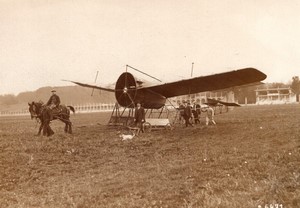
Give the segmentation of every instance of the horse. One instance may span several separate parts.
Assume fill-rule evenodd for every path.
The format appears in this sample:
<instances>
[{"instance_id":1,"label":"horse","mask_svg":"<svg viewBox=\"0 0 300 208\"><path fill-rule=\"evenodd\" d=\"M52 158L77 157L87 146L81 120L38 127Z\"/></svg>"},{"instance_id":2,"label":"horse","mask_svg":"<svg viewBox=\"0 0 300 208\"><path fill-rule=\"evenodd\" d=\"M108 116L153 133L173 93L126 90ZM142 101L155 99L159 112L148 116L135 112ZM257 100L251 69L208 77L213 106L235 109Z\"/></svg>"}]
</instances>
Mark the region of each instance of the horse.
<instances>
[{"instance_id":1,"label":"horse","mask_svg":"<svg viewBox=\"0 0 300 208\"><path fill-rule=\"evenodd\" d=\"M70 120L70 110L74 113L76 112L75 111L74 107L70 106L61 105L58 107L59 111L56 110L54 111L47 106L45 105L41 101L37 102L32 101L31 103L28 103L29 107L29 111L31 116L31 119L35 118L40 120L40 125L39 130L37 135L40 135L43 128L43 135L46 136L50 136L54 134L54 133L49 125L51 120L56 120L56 119L61 121L66 124L65 125L64 132L72 134L72 123ZM53 116L50 115L53 114Z\"/></svg>"}]
</instances>

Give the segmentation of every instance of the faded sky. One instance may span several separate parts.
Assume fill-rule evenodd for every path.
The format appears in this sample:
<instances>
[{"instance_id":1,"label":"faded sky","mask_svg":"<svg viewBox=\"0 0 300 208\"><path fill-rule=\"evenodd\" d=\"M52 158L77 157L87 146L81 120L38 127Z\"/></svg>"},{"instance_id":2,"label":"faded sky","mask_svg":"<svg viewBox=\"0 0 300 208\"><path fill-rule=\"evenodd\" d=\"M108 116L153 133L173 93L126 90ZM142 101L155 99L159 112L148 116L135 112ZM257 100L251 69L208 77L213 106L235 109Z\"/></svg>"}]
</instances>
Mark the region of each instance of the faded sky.
<instances>
[{"instance_id":1,"label":"faded sky","mask_svg":"<svg viewBox=\"0 0 300 208\"><path fill-rule=\"evenodd\" d=\"M178 0L141 0L137 1L127 0L121 1L107 0L18 0L0 0L0 94L17 93L24 91L32 91L44 86L54 86L71 85L60 80L65 79L92 83L98 70L99 74L97 84L102 85L113 83L128 64L163 80L174 80L190 77L191 63L194 62L194 76L207 75L247 67L255 67L268 75L267 82L287 82L294 76L300 74L300 0L249 0L245 1L237 0L190 0L186 1Z\"/></svg>"}]
</instances>

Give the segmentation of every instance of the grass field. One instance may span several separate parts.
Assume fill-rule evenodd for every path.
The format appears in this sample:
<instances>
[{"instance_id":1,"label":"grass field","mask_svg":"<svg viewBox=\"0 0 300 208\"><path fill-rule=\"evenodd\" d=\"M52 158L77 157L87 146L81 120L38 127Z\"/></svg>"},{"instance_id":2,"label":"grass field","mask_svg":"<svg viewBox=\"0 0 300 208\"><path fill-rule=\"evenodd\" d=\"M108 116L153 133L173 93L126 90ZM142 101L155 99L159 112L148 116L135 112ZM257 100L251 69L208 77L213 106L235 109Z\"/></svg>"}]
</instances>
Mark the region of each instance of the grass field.
<instances>
[{"instance_id":1,"label":"grass field","mask_svg":"<svg viewBox=\"0 0 300 208\"><path fill-rule=\"evenodd\" d=\"M51 137L34 137L38 130L35 122L28 117L0 117L0 207L115 207L167 207L171 208L182 207L203 207L207 208L226 207L241 208L276 207L300 207L300 105L242 107L215 117L218 126L199 126L186 128L181 125L170 131L165 130L142 134L132 140L122 141L117 134L117 130L106 127L109 115L104 113L72 115L73 127L73 135L63 134L63 123L55 121L51 125L56 134Z\"/></svg>"}]
</instances>

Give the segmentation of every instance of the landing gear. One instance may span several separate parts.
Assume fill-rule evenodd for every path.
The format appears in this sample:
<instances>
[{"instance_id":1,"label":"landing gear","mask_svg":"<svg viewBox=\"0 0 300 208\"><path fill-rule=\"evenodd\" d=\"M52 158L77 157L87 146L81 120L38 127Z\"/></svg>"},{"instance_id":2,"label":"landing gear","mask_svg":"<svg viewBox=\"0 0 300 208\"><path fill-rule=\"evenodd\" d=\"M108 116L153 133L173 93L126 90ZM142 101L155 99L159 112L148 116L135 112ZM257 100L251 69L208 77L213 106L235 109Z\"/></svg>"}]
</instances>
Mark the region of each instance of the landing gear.
<instances>
[{"instance_id":1,"label":"landing gear","mask_svg":"<svg viewBox=\"0 0 300 208\"><path fill-rule=\"evenodd\" d=\"M116 103L110 118L108 125L113 126L129 126L133 124L134 122L134 109L132 108L120 107L118 103Z\"/></svg>"}]
</instances>

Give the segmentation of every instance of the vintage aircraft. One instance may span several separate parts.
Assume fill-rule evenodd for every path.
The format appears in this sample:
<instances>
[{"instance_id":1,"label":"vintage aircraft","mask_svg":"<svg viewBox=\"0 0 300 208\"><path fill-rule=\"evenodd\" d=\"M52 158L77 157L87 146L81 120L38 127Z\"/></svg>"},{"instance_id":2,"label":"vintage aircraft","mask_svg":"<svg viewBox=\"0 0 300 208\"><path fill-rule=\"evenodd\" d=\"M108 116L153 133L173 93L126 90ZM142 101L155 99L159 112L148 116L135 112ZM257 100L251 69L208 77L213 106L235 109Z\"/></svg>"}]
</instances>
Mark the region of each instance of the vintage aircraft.
<instances>
[{"instance_id":1,"label":"vintage aircraft","mask_svg":"<svg viewBox=\"0 0 300 208\"><path fill-rule=\"evenodd\" d=\"M86 87L113 92L115 93L115 97L119 105L126 108L134 108L137 102L141 103L145 109L159 109L164 106L168 98L208 91L212 91L253 84L259 84L267 77L265 74L254 68L246 68L212 75L196 77L195 78L185 79L173 82L161 84L154 84L146 81L142 81L133 76L132 74L126 71L119 76L114 89L72 81L71 82L81 86Z\"/></svg>"}]
</instances>

